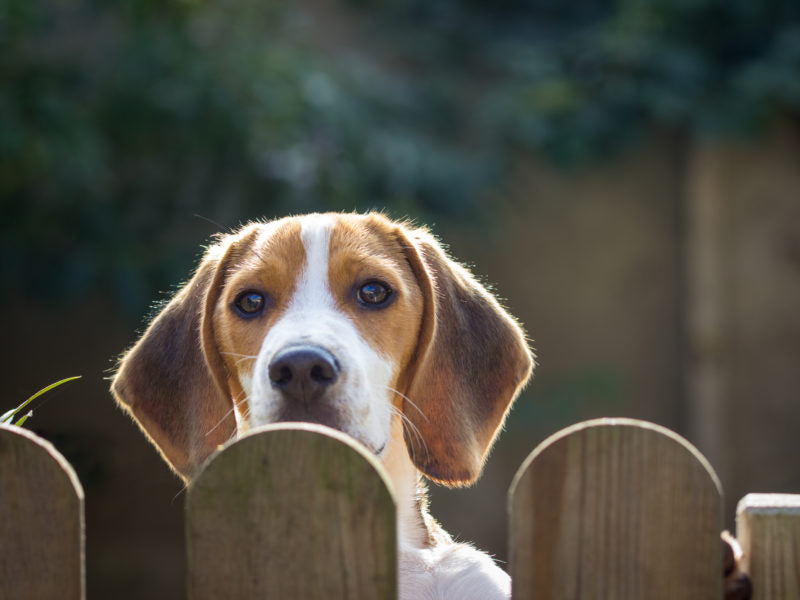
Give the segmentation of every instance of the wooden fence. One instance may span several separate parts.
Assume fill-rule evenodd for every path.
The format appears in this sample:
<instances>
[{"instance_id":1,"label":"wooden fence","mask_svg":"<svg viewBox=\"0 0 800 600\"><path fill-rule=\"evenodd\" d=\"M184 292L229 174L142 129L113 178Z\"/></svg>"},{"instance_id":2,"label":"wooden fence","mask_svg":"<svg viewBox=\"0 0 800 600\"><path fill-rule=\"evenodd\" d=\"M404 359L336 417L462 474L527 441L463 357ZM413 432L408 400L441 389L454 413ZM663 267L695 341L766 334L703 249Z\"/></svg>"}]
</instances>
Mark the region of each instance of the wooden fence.
<instances>
[{"instance_id":1,"label":"wooden fence","mask_svg":"<svg viewBox=\"0 0 800 600\"><path fill-rule=\"evenodd\" d=\"M722 560L719 533L723 522L720 483L707 461L686 440L664 428L630 419L600 419L569 427L540 444L522 464L509 492L511 570L514 599L717 599L721 598ZM397 593L395 501L385 473L375 458L347 437L322 426L271 426L240 439L215 456L189 490L186 509L189 596L192 600L227 598L241 600L271 598L394 599ZM84 599L83 490L69 465L52 446L23 429L0 426L0 599ZM750 494L738 504L737 533L745 553L744 565L754 582L754 600L800 600L800 495Z\"/></svg>"},{"instance_id":2,"label":"wooden fence","mask_svg":"<svg viewBox=\"0 0 800 600\"><path fill-rule=\"evenodd\" d=\"M0 599L78 600L85 597L84 548L84 500L82 487L72 467L50 443L22 428L0 425Z\"/></svg>"}]
</instances>

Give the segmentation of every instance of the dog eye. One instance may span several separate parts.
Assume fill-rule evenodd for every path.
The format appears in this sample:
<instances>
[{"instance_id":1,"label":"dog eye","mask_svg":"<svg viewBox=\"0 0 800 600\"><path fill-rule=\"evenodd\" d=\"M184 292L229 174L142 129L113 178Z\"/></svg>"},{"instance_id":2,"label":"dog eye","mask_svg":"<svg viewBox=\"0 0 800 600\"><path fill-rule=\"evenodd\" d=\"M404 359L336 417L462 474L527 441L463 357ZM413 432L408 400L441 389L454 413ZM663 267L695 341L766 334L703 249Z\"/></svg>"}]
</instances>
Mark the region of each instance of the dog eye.
<instances>
[{"instance_id":1,"label":"dog eye","mask_svg":"<svg viewBox=\"0 0 800 600\"><path fill-rule=\"evenodd\" d=\"M362 285L358 290L358 298L362 303L377 307L386 303L390 297L392 292L388 286L378 281L371 281Z\"/></svg>"},{"instance_id":2,"label":"dog eye","mask_svg":"<svg viewBox=\"0 0 800 600\"><path fill-rule=\"evenodd\" d=\"M234 306L239 315L246 318L254 317L258 315L263 311L265 304L265 298L263 294L253 291L246 291L237 296L234 302Z\"/></svg>"}]
</instances>

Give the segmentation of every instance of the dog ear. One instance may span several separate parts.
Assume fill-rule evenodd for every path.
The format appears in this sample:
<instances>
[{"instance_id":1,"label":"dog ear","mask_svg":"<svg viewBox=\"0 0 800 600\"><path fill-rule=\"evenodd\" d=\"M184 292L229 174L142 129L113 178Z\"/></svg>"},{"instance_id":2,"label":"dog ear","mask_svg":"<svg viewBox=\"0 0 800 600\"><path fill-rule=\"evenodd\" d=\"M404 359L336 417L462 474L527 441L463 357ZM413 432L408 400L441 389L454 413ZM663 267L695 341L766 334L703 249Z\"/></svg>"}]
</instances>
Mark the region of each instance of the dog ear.
<instances>
[{"instance_id":1,"label":"dog ear","mask_svg":"<svg viewBox=\"0 0 800 600\"><path fill-rule=\"evenodd\" d=\"M521 328L489 292L476 282L468 271L447 257L433 236L422 230L400 231L407 259L423 292L424 310L417 351L401 384L405 395L403 412L417 431L404 430L405 440L415 465L432 480L451 486L468 485L478 477L489 450L513 401L530 376L533 366L533 359Z\"/></svg>"},{"instance_id":2,"label":"dog ear","mask_svg":"<svg viewBox=\"0 0 800 600\"><path fill-rule=\"evenodd\" d=\"M232 402L220 356L214 347L212 314L224 281L226 265L237 246L237 236L224 236L218 243L210 247L193 276L149 325L142 337L123 357L110 388L118 404L132 416L171 467L184 479L190 479L197 473L208 456L232 437L236 428Z\"/></svg>"}]
</instances>

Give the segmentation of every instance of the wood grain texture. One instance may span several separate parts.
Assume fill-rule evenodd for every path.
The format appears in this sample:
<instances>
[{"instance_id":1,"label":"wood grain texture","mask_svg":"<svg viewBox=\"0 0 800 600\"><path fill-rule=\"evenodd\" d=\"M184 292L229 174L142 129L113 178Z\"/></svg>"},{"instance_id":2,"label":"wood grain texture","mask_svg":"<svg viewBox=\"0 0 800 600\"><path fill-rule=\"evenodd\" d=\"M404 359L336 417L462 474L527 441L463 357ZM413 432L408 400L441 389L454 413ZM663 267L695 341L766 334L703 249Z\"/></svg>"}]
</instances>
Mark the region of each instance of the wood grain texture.
<instances>
[{"instance_id":1,"label":"wood grain texture","mask_svg":"<svg viewBox=\"0 0 800 600\"><path fill-rule=\"evenodd\" d=\"M291 424L265 427L234 443L212 458L188 491L186 522L190 599L196 600L228 598L237 600L294 599L306 598L383 600L396 598L397 577L395 501L383 469L369 452L345 435L322 426Z\"/></svg>"},{"instance_id":2,"label":"wood grain texture","mask_svg":"<svg viewBox=\"0 0 800 600\"><path fill-rule=\"evenodd\" d=\"M737 536L743 551L742 569L750 575L756 600L800 600L800 495L778 494L747 494L739 503L737 510Z\"/></svg>"},{"instance_id":3,"label":"wood grain texture","mask_svg":"<svg viewBox=\"0 0 800 600\"><path fill-rule=\"evenodd\" d=\"M514 600L538 599L605 600L718 599L722 597L722 560L719 537L722 507L719 482L705 459L683 439L668 430L648 423L626 419L603 419L582 423L559 432L538 446L520 468L510 490L510 561Z\"/></svg>"},{"instance_id":4,"label":"wood grain texture","mask_svg":"<svg viewBox=\"0 0 800 600\"><path fill-rule=\"evenodd\" d=\"M84 496L82 487L70 465L49 442L22 428L0 425L0 599L77 600L85 598L84 551Z\"/></svg>"}]
</instances>

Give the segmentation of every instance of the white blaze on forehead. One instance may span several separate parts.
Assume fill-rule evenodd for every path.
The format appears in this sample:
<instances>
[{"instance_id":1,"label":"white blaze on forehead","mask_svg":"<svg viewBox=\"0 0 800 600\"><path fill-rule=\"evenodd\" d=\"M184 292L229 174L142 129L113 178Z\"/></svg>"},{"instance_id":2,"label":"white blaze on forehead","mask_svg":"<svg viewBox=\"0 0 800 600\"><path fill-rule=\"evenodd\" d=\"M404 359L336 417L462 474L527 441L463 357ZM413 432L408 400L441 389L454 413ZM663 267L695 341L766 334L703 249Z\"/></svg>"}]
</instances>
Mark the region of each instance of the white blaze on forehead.
<instances>
[{"instance_id":1,"label":"white blaze on forehead","mask_svg":"<svg viewBox=\"0 0 800 600\"><path fill-rule=\"evenodd\" d=\"M328 280L328 266L329 262L331 233L335 224L335 218L331 216L314 214L303 218L301 228L301 237L306 255L306 263L297 285L295 294L290 305L289 309L333 308L334 302Z\"/></svg>"},{"instance_id":2,"label":"white blaze on forehead","mask_svg":"<svg viewBox=\"0 0 800 600\"><path fill-rule=\"evenodd\" d=\"M335 425L376 452L385 448L390 434L392 411L390 388L395 365L363 338L352 318L337 305L329 280L331 235L337 222L335 215L312 214L301 218L300 236L305 254L305 262L297 279L295 289L286 310L273 325L265 337L255 363L252 380L245 380L242 384L248 395L250 412L246 417L249 424L254 426L271 423L278 419L287 401L269 379L269 367L275 356L284 349L298 345L319 346L333 355L341 369L336 383L329 388L324 399L329 409L338 412L339 422Z\"/></svg>"}]
</instances>

